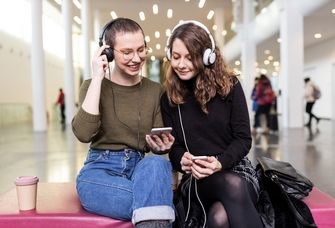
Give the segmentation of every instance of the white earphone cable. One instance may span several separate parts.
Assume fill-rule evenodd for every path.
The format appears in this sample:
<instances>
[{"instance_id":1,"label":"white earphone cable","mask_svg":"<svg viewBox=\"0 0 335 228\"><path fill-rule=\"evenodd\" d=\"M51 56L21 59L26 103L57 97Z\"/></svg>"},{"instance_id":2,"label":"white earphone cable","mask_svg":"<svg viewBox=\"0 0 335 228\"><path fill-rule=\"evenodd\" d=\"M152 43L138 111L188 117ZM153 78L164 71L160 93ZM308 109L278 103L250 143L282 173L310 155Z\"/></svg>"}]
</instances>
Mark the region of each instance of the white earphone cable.
<instances>
[{"instance_id":1,"label":"white earphone cable","mask_svg":"<svg viewBox=\"0 0 335 228\"><path fill-rule=\"evenodd\" d=\"M197 181L198 180L194 179L195 185L195 191L197 199L201 206L204 216L204 221L203 228L205 228L205 227L207 220L206 212L198 194L197 187ZM188 152L190 152L188 146L186 139L185 133L183 125L181 113L180 109L180 105L178 103L178 109L179 119L181 127L183 137L185 144L185 146ZM188 204L187 213L185 218L185 222L187 221L189 214L190 209L190 205L191 197L190 196L192 184L193 178L193 177L191 174L188 195Z\"/></svg>"}]
</instances>

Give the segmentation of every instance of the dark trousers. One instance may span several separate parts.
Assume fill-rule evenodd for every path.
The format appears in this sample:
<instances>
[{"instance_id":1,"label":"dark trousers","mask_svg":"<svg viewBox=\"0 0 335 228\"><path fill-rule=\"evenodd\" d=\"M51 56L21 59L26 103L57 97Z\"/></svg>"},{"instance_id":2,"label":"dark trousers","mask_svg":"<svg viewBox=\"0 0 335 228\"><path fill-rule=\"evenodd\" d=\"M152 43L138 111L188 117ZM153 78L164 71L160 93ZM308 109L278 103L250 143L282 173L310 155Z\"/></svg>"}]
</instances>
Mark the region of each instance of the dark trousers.
<instances>
[{"instance_id":1,"label":"dark trousers","mask_svg":"<svg viewBox=\"0 0 335 228\"><path fill-rule=\"evenodd\" d=\"M309 120L307 124L305 125L310 126L311 126L311 122L314 117L318 122L319 118L312 113L312 109L315 103L316 102L307 102L306 105L306 113L310 114L309 115Z\"/></svg>"},{"instance_id":2,"label":"dark trousers","mask_svg":"<svg viewBox=\"0 0 335 228\"><path fill-rule=\"evenodd\" d=\"M271 104L266 104L268 105L258 105L258 107L256 111L255 117L255 121L254 126L255 128L260 127L260 118L261 114L265 114L266 118L267 125L268 129L270 125L270 116Z\"/></svg>"},{"instance_id":3,"label":"dark trousers","mask_svg":"<svg viewBox=\"0 0 335 228\"><path fill-rule=\"evenodd\" d=\"M65 105L60 105L60 109L61 119L61 123L65 123Z\"/></svg>"}]
</instances>

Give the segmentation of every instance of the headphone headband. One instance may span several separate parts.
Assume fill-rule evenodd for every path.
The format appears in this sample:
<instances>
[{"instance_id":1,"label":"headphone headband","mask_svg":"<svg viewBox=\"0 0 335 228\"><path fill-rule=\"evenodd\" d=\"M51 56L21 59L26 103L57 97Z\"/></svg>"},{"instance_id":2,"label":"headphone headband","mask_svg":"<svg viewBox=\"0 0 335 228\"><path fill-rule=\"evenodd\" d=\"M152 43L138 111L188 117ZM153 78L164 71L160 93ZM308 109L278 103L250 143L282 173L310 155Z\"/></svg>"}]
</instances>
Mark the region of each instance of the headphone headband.
<instances>
[{"instance_id":1,"label":"headphone headband","mask_svg":"<svg viewBox=\"0 0 335 228\"><path fill-rule=\"evenodd\" d=\"M144 33L140 25L136 22L130 19L126 18L117 18L113 20L112 20L105 25L102 29L99 35L99 45L100 47L103 46L103 42L104 36L107 30L110 29L115 22L121 20L127 20L129 24L130 23L134 23L138 26L139 30L143 33L144 36ZM108 47L110 48L105 48L102 53L102 55L106 55L107 57L108 62L112 62L114 58L114 52L113 47ZM145 40L144 41L145 46L147 46ZM113 43L112 45L114 45Z\"/></svg>"},{"instance_id":2,"label":"headphone headband","mask_svg":"<svg viewBox=\"0 0 335 228\"><path fill-rule=\"evenodd\" d=\"M208 34L211 44L211 49L206 49L204 54L203 57L203 61L206 66L210 65L214 63L216 58L215 49L215 43L213 37L210 32L208 28L205 25L198 21L194 20L188 20L178 24L172 29L171 33L172 34L168 37L166 46L167 46L166 56L170 61L171 57L171 47L169 47L169 45L171 37L177 28L178 28L183 25L188 24L193 24L200 27L201 28Z\"/></svg>"},{"instance_id":3,"label":"headphone headband","mask_svg":"<svg viewBox=\"0 0 335 228\"><path fill-rule=\"evenodd\" d=\"M200 22L195 20L188 20L178 24L172 29L171 34L168 38L166 46L169 46L170 39L174 31L181 26L187 24L194 24L200 27L204 30L205 30L209 37L211 42L211 47L212 45L211 50L214 51L215 49L215 43L213 38L210 32L206 26Z\"/></svg>"}]
</instances>

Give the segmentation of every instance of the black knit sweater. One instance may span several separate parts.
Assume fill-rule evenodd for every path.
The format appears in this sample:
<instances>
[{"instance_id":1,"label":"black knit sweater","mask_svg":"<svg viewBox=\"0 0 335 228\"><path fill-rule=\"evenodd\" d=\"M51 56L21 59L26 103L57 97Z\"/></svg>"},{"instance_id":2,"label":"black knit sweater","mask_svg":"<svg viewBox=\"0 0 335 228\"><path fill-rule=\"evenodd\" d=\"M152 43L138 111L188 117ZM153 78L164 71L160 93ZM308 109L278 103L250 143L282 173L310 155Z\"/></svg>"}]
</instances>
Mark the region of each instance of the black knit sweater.
<instances>
[{"instance_id":1,"label":"black knit sweater","mask_svg":"<svg viewBox=\"0 0 335 228\"><path fill-rule=\"evenodd\" d=\"M227 169L231 167L237 162L247 155L251 147L251 142L250 125L248 111L244 94L240 83L237 82L229 94L223 99L217 94L207 105L209 114L205 114L201 109L199 104L193 94L191 89L188 95L185 99L185 103L180 106L183 124L185 132L187 144L191 154L196 155L216 155L221 163L223 169ZM173 127L173 134L176 139L169 156L174 169L182 172L180 164L180 160L186 150L179 119L177 106L170 106L166 92L161 96L161 108L164 125Z\"/></svg>"}]
</instances>

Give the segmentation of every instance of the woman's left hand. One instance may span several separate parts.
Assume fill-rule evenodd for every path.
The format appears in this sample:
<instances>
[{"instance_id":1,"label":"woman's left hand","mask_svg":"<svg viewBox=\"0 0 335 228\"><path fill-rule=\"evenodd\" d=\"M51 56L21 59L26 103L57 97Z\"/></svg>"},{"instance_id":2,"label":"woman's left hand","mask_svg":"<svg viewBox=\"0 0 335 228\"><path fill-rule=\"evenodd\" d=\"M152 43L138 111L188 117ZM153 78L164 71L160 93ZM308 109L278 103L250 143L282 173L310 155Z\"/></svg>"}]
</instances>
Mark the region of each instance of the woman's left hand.
<instances>
[{"instance_id":1,"label":"woman's left hand","mask_svg":"<svg viewBox=\"0 0 335 228\"><path fill-rule=\"evenodd\" d=\"M175 138L170 134L163 133L160 135L146 135L146 141L151 149L153 153L161 154L168 153L172 146L174 142Z\"/></svg>"},{"instance_id":2,"label":"woman's left hand","mask_svg":"<svg viewBox=\"0 0 335 228\"><path fill-rule=\"evenodd\" d=\"M191 168L192 174L196 179L201 179L209 176L216 172L220 171L222 168L222 166L220 162L214 157L212 156L210 156L206 159L208 160L194 160Z\"/></svg>"}]
</instances>

